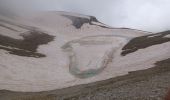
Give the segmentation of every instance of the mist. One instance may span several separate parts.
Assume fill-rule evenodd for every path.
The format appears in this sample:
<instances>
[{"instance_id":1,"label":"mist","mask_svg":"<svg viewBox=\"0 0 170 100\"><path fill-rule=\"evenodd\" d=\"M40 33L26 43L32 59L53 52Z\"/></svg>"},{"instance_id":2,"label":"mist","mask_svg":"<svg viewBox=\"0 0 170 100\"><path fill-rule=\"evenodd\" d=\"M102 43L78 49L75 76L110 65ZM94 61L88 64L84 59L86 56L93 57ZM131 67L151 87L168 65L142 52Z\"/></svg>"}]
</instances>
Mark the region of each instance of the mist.
<instances>
[{"instance_id":1,"label":"mist","mask_svg":"<svg viewBox=\"0 0 170 100\"><path fill-rule=\"evenodd\" d=\"M0 15L4 15L11 16L19 14L27 13L37 11L66 11L78 13L87 15L91 15L97 17L100 21L113 27L124 27L136 29L153 32L157 32L161 31L170 30L170 1L168 0L1 0L0 3Z\"/></svg>"}]
</instances>

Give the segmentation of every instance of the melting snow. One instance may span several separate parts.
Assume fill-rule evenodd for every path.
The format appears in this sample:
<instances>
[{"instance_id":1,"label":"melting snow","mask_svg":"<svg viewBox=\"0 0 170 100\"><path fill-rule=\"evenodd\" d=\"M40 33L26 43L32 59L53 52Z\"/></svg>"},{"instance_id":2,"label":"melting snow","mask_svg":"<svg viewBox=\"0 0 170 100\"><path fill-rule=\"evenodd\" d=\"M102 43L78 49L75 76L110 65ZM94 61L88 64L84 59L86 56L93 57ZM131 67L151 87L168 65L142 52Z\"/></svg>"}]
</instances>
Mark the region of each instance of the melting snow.
<instances>
[{"instance_id":1,"label":"melting snow","mask_svg":"<svg viewBox=\"0 0 170 100\"><path fill-rule=\"evenodd\" d=\"M104 80L126 74L130 71L142 70L153 67L155 62L168 58L170 53L170 42L165 43L158 45L151 46L147 48L139 50L126 56L121 56L122 49L125 44L127 44L130 39L140 36L148 34L148 32L141 31L129 29L109 29L87 24L85 24L79 29L75 29L69 19L62 17L60 12L54 13L44 14L34 17L24 19L20 19L13 21L13 22L34 27L51 35L55 36L55 40L43 45L40 45L37 51L48 56L42 58L26 57L8 54L3 50L0 49L0 89L19 91L44 91L58 89L83 84ZM9 30L5 29L5 30L0 27L5 33L0 32L0 34L5 35L6 32L10 37L19 38L17 37L20 32L16 32L16 34ZM61 14L67 14L66 12ZM97 23L100 25L102 23ZM83 17L83 15L80 16Z\"/></svg>"}]
</instances>

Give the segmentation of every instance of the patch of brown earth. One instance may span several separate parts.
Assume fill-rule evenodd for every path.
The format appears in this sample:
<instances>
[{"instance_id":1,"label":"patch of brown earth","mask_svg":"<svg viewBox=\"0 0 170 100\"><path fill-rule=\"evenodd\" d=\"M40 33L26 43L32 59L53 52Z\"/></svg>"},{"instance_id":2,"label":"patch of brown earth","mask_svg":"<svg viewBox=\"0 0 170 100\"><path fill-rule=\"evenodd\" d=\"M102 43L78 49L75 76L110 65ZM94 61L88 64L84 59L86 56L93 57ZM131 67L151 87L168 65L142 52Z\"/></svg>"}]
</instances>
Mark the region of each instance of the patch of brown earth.
<instances>
[{"instance_id":1,"label":"patch of brown earth","mask_svg":"<svg viewBox=\"0 0 170 100\"><path fill-rule=\"evenodd\" d=\"M8 53L20 56L33 57L39 58L41 57L45 57L46 55L39 53L37 51L38 46L41 45L46 44L52 41L53 41L54 38L55 37L42 32L33 30L34 31L30 31L26 33L21 34L21 36L25 39L14 39L14 38L2 35L0 35L0 49L2 49L8 51Z\"/></svg>"},{"instance_id":2,"label":"patch of brown earth","mask_svg":"<svg viewBox=\"0 0 170 100\"><path fill-rule=\"evenodd\" d=\"M169 42L170 40L170 38L165 36L170 35L170 31L166 31L164 32L153 34L148 35L134 38L127 43L122 49L123 50L121 54L122 56L126 56L127 54L132 53L140 49L142 49L155 45L161 44L167 42Z\"/></svg>"}]
</instances>

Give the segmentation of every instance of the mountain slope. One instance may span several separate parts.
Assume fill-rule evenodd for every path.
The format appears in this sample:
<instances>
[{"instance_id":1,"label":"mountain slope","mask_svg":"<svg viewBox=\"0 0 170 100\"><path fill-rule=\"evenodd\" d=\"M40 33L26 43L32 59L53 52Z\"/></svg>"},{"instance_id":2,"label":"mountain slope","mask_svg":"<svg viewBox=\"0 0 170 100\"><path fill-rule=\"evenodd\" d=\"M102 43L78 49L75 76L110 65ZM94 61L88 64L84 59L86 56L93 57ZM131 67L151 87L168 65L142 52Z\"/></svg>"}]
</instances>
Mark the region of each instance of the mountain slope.
<instances>
[{"instance_id":1,"label":"mountain slope","mask_svg":"<svg viewBox=\"0 0 170 100\"><path fill-rule=\"evenodd\" d=\"M143 31L125 28L112 28L100 22L94 17L71 13L63 12L41 12L33 15L21 17L13 19L8 19L1 16L0 25L0 87L1 90L7 90L29 92L35 92L52 90L65 88L67 87L74 86L91 83L95 82L128 75L128 73L151 68L154 68L156 62L164 60L170 58L170 46L169 38L170 33L169 31L160 33L153 33Z\"/></svg>"}]
</instances>

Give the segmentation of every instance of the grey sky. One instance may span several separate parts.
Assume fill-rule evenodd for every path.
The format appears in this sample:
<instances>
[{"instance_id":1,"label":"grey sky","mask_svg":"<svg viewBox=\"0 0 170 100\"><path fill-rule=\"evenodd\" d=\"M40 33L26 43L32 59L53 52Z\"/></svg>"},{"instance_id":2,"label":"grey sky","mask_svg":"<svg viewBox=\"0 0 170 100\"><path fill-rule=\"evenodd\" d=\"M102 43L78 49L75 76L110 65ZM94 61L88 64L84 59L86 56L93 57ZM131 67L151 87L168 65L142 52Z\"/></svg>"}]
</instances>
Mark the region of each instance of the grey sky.
<instances>
[{"instance_id":1,"label":"grey sky","mask_svg":"<svg viewBox=\"0 0 170 100\"><path fill-rule=\"evenodd\" d=\"M75 12L83 14L96 16L99 20L111 26L116 27L125 27L139 29L147 31L154 31L152 32L158 31L169 30L170 28L170 0L1 0L0 3L0 12L1 14L5 12L5 13L10 12L14 13L15 12L19 13L23 12L39 10L51 10L64 11L68 11Z\"/></svg>"}]
</instances>

